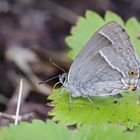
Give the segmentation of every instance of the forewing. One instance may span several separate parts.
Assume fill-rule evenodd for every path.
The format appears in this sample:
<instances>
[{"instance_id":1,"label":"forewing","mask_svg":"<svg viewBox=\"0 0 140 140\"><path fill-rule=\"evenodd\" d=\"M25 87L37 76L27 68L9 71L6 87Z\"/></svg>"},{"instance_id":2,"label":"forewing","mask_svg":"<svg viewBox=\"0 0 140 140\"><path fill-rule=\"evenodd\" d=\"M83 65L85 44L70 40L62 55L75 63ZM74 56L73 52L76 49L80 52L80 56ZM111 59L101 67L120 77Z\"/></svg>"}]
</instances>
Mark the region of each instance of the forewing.
<instances>
[{"instance_id":1,"label":"forewing","mask_svg":"<svg viewBox=\"0 0 140 140\"><path fill-rule=\"evenodd\" d=\"M106 37L105 37L97 32L88 42L84 48L83 48L79 54L75 59L71 66L70 70L69 71L68 77L68 81L71 82L78 78L82 74L86 72L86 70L87 68L89 72L89 70L86 66L90 67L90 69L92 72L92 73L96 72L96 67L99 67L95 65L99 65L101 64L97 62L99 61L96 58L95 58L94 58L95 54L96 54L102 49L112 44L111 43ZM94 62L96 64L89 64L93 61L92 60L94 60ZM81 80L80 78L79 80ZM95 59L97 60L95 60L94 59Z\"/></svg>"}]
</instances>

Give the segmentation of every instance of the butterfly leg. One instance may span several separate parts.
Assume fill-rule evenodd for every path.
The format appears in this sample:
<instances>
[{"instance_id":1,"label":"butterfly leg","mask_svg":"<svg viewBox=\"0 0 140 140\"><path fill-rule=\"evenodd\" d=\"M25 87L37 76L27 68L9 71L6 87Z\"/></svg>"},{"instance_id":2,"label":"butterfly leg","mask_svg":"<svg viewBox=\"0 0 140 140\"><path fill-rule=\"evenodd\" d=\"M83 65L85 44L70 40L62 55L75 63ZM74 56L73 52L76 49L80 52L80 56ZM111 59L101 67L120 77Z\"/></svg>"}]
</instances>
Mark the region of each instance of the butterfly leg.
<instances>
[{"instance_id":1,"label":"butterfly leg","mask_svg":"<svg viewBox=\"0 0 140 140\"><path fill-rule=\"evenodd\" d=\"M122 89L117 88L119 89L115 89L111 92L111 96L113 96L117 98L119 98L123 97L120 93L123 91L125 91L125 88L124 90Z\"/></svg>"},{"instance_id":2,"label":"butterfly leg","mask_svg":"<svg viewBox=\"0 0 140 140\"><path fill-rule=\"evenodd\" d=\"M123 96L119 93L111 96L114 96L112 97L118 98L122 98Z\"/></svg>"},{"instance_id":3,"label":"butterfly leg","mask_svg":"<svg viewBox=\"0 0 140 140\"><path fill-rule=\"evenodd\" d=\"M88 96L86 96L90 103L93 104L93 103L92 99Z\"/></svg>"},{"instance_id":4,"label":"butterfly leg","mask_svg":"<svg viewBox=\"0 0 140 140\"><path fill-rule=\"evenodd\" d=\"M64 86L61 87L61 91L59 97L59 99L62 95L64 90Z\"/></svg>"},{"instance_id":5,"label":"butterfly leg","mask_svg":"<svg viewBox=\"0 0 140 140\"><path fill-rule=\"evenodd\" d=\"M73 94L69 93L69 109L71 112L72 108L72 95Z\"/></svg>"},{"instance_id":6,"label":"butterfly leg","mask_svg":"<svg viewBox=\"0 0 140 140\"><path fill-rule=\"evenodd\" d=\"M86 97L93 106L94 108L98 108L97 107L93 102L93 100L89 97L91 96L86 96Z\"/></svg>"}]
</instances>

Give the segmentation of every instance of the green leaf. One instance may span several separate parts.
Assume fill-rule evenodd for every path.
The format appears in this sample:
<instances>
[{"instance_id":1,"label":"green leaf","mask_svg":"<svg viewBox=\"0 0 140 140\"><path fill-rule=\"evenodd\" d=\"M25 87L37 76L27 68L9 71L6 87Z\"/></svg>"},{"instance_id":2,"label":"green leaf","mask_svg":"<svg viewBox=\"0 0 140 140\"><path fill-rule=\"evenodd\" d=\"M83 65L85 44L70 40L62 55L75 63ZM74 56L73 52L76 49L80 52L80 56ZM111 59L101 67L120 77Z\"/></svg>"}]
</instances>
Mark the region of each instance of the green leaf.
<instances>
[{"instance_id":1,"label":"green leaf","mask_svg":"<svg viewBox=\"0 0 140 140\"><path fill-rule=\"evenodd\" d=\"M134 131L126 131L125 128L120 126L108 124L97 125L90 127L92 126L83 126L78 128L80 129L70 130L65 126L59 123L59 124L54 123L53 121L49 120L47 122L43 122L38 120L34 120L32 123L22 122L18 125L12 125L9 127L5 127L0 129L0 140L54 140L58 139L63 140L97 140L101 139L108 140L114 139L112 140L125 140L123 139L132 140L139 140L140 134L140 127L135 128Z\"/></svg>"},{"instance_id":2,"label":"green leaf","mask_svg":"<svg viewBox=\"0 0 140 140\"><path fill-rule=\"evenodd\" d=\"M47 123L41 122L43 121L35 120L34 120L32 124L31 124L24 122L20 123L20 125L12 125L9 127L2 128L0 131L0 140L49 140L54 140L58 139L65 140L69 137L70 133L69 133L67 128L65 126L61 125L57 125L52 121L47 121Z\"/></svg>"},{"instance_id":3,"label":"green leaf","mask_svg":"<svg viewBox=\"0 0 140 140\"><path fill-rule=\"evenodd\" d=\"M62 92L58 89L53 91L53 94L48 98L52 100L53 100L52 105L55 106L55 107L51 113L50 111L50 115L54 115L53 120L62 122L66 125L70 125L75 124L79 125L84 124L89 125L105 123L119 124L124 125L130 128L132 128L140 122L140 106L138 102L139 95L134 93L123 93L124 97L120 99L117 99L113 97L99 97L93 98L93 103L91 104L88 99L80 97L76 98L72 98L72 110L68 109L70 108L69 99L69 93L65 91L61 96L61 98L59 93Z\"/></svg>"},{"instance_id":4,"label":"green leaf","mask_svg":"<svg viewBox=\"0 0 140 140\"><path fill-rule=\"evenodd\" d=\"M74 124L92 124L90 125L104 123L121 124L130 128L132 128L139 123L140 123L140 105L137 104L137 100L139 95L132 92L129 93L131 94L125 94L125 95L122 99L118 99L118 102L117 104L112 103L117 99L115 99L111 97L103 97L93 98L93 106L87 99L79 98L73 98L72 111L69 111L69 93L65 91L61 98L59 97L60 95L60 90L58 89L59 90L54 90L52 94L49 98L53 100L52 105L54 105L54 109L50 114L54 116L54 118L52 119L62 122L67 125ZM105 20L100 16L96 13L91 11L87 11L85 15L85 17L80 17L80 18L77 24L72 28L71 35L66 38L66 42L67 44L71 49L71 50L68 54L68 56L72 59L74 59L81 49L99 28L103 25L113 20L122 25L127 30L129 34L133 44L135 47L138 54L140 55L140 40L138 40L137 36L140 30L140 25L138 21L134 18L129 19L126 23L126 26L124 23L121 17L114 13L109 11L105 14ZM96 105L99 109L99 110L95 107Z\"/></svg>"},{"instance_id":5,"label":"green leaf","mask_svg":"<svg viewBox=\"0 0 140 140\"><path fill-rule=\"evenodd\" d=\"M82 136L85 135L87 139L88 137L89 131L90 133L92 129L90 128L84 128L84 132L83 129L75 131L73 131L73 133L69 130L63 125L61 124L57 124L52 121L47 121L47 123L38 120L34 120L32 124L27 123L23 122L22 122L18 125L12 125L9 127L2 128L0 131L0 140L54 140L58 139L63 140L70 140L72 136L72 140L73 139L79 140L76 138L80 138L80 140L82 140ZM86 134L84 133L88 131L88 133Z\"/></svg>"}]
</instances>

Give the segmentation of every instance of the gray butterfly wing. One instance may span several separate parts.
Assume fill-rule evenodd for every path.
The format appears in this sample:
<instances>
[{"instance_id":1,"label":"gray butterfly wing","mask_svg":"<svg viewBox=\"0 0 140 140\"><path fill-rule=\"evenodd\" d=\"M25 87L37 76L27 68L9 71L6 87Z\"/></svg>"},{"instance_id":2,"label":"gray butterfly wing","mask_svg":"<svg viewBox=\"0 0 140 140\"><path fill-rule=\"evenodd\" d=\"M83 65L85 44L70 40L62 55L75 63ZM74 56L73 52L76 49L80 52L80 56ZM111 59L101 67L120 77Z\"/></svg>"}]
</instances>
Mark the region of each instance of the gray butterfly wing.
<instances>
[{"instance_id":1,"label":"gray butterfly wing","mask_svg":"<svg viewBox=\"0 0 140 140\"><path fill-rule=\"evenodd\" d=\"M97 63L92 63L94 66L98 68L96 72L93 75L92 71L85 73L85 76L83 78L83 82L80 84L79 82L78 84L80 92L81 93L85 96L99 96L114 95L123 91L123 85L120 79L122 78L122 74L118 71L109 66L107 62L105 60L100 54L101 53L96 53L94 57L94 62L96 61ZM76 88L76 85L75 86Z\"/></svg>"},{"instance_id":2,"label":"gray butterfly wing","mask_svg":"<svg viewBox=\"0 0 140 140\"><path fill-rule=\"evenodd\" d=\"M96 66L96 64L98 65L98 62L94 61L95 64L89 64L92 63L92 59L94 60L94 55L99 52L99 51L105 47L109 46L110 44L111 46L111 42L102 35L97 32L96 35L95 35L90 39L86 45L81 51L77 57L75 59L70 68L68 76L68 81L71 82L75 81L76 79L90 70L92 70L92 73L96 72L97 69L98 71L98 66Z\"/></svg>"},{"instance_id":3,"label":"gray butterfly wing","mask_svg":"<svg viewBox=\"0 0 140 140\"><path fill-rule=\"evenodd\" d=\"M103 66L102 61L100 61L94 58L95 54L99 53L104 59L110 67L116 70L121 73L123 77L128 77L128 70L135 69L139 74L139 69L138 62L135 55L134 49L133 49L128 36L127 34L122 27L115 22L110 22L104 26L89 40L87 44L82 50L73 62L68 75L68 82L74 84L78 84L77 82L81 83L82 82L83 83L88 80L90 80L88 76L86 76L90 74L88 73L94 74Z\"/></svg>"},{"instance_id":4,"label":"gray butterfly wing","mask_svg":"<svg viewBox=\"0 0 140 140\"><path fill-rule=\"evenodd\" d=\"M128 72L131 70L135 70L137 73L137 77L139 77L139 63L137 58L136 57L135 53L134 48L133 48L128 35L124 29L119 25L114 22L111 22L113 23L107 25L106 27L101 29L99 32L101 34L107 38L107 39L111 41L112 45L108 46L100 51L100 53L108 63L111 67L121 72L124 78L128 78L129 77Z\"/></svg>"}]
</instances>

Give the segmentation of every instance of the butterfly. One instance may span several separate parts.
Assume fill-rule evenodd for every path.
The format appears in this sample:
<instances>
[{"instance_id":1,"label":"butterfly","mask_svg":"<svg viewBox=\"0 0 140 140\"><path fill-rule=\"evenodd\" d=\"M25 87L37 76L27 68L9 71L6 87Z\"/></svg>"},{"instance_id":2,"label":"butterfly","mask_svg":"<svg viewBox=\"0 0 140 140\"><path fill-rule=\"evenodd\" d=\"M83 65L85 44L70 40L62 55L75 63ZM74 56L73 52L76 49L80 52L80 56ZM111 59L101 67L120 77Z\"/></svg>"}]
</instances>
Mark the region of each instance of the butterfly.
<instances>
[{"instance_id":1,"label":"butterfly","mask_svg":"<svg viewBox=\"0 0 140 140\"><path fill-rule=\"evenodd\" d=\"M73 62L68 73L64 73L61 75L59 75L59 79L63 86L70 91L70 97L77 97L81 96L85 98L97 96L106 96L113 95L111 96L119 95L121 92L129 90L136 90L138 86L138 82L140 73L140 65L134 49L132 45L129 37L127 33L123 27L115 22L116 21L111 21L99 29L91 38L83 48L77 56Z\"/></svg>"}]
</instances>

